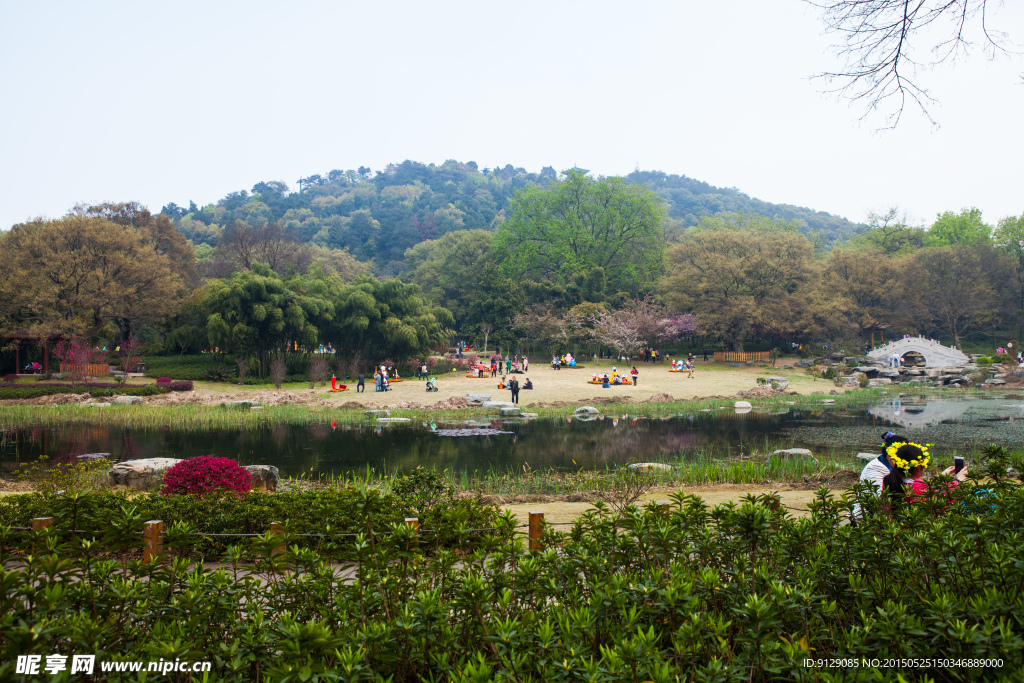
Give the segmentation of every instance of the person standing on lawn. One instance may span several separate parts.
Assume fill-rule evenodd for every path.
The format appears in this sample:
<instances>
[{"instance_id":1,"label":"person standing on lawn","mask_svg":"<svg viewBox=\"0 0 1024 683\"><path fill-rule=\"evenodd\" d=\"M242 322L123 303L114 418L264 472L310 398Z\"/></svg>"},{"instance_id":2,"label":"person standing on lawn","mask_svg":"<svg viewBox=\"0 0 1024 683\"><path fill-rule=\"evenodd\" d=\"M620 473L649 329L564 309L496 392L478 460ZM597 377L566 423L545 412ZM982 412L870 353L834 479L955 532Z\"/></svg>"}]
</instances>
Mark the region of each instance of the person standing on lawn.
<instances>
[{"instance_id":1,"label":"person standing on lawn","mask_svg":"<svg viewBox=\"0 0 1024 683\"><path fill-rule=\"evenodd\" d=\"M509 381L508 386L511 391L511 400L513 404L519 404L519 393L520 389L518 379L513 375Z\"/></svg>"},{"instance_id":2,"label":"person standing on lawn","mask_svg":"<svg viewBox=\"0 0 1024 683\"><path fill-rule=\"evenodd\" d=\"M638 373L638 369L634 366L633 366L631 371L630 372L633 384L635 386L637 385Z\"/></svg>"},{"instance_id":3,"label":"person standing on lawn","mask_svg":"<svg viewBox=\"0 0 1024 683\"><path fill-rule=\"evenodd\" d=\"M365 393L365 375L363 371L359 371L358 377L357 390L356 388L357 393Z\"/></svg>"}]
</instances>

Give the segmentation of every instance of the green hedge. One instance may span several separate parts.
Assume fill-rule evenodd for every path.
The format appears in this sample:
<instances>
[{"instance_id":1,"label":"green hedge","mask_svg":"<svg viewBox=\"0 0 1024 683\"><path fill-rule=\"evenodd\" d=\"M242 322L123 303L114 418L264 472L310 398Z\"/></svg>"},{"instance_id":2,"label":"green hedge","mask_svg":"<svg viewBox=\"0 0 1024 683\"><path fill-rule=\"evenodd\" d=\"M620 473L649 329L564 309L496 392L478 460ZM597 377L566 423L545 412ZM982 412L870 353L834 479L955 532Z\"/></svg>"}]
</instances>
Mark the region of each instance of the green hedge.
<instances>
[{"instance_id":1,"label":"green hedge","mask_svg":"<svg viewBox=\"0 0 1024 683\"><path fill-rule=\"evenodd\" d=\"M0 680L14 680L17 656L87 651L101 662L116 660L211 661L209 676L173 680L260 681L455 681L459 683L513 681L862 681L913 680L1018 680L1024 663L1024 499L1019 482L1005 480L1006 454L993 453L982 494L972 482L914 505L874 502L872 514L855 527L847 523L853 497L839 499L823 488L799 519L755 497L711 508L692 495L673 494L670 510L626 508L620 516L602 504L567 527L546 528L539 553L527 554L522 538L511 539L514 520L499 520L499 533L456 533L447 549L418 544L399 518L405 508L398 498L349 491L309 496L255 496L252 503L159 501L157 497L48 500L1 501L0 516L26 524L30 515L53 514L55 530L44 535L0 529ZM329 523L350 531L372 526L378 533L311 548L312 539L285 535L289 550L272 556L278 538L236 539L219 566L187 562L196 555L195 527L263 530L267 521L286 512L293 527L315 533ZM150 516L179 519L163 537L171 562L144 565L109 550L138 551L140 524ZM97 536L61 533L71 525L96 529Z\"/></svg>"},{"instance_id":2,"label":"green hedge","mask_svg":"<svg viewBox=\"0 0 1024 683\"><path fill-rule=\"evenodd\" d=\"M284 522L291 532L305 534L351 534L372 529L386 533L390 525L411 516L419 516L422 529L438 529L442 533L430 537L432 541L439 540L442 546L450 545L457 537L456 529L460 523L470 528L494 527L498 514L497 507L482 504L473 499L446 499L444 504L423 505L415 495L400 496L352 488L330 488L318 491L267 493L254 492L240 496L227 496L214 500L198 500L189 496L164 496L158 493L94 492L76 497L30 494L0 498L0 524L25 527L34 517L53 516L57 528L73 528L103 535L111 519L121 516L126 508L134 510L134 516L141 520L160 519L167 525L186 524L196 532L234 534L264 534L273 521ZM204 556L215 557L238 538L197 538L196 550ZM300 541L304 545L318 545L316 539Z\"/></svg>"},{"instance_id":3,"label":"green hedge","mask_svg":"<svg viewBox=\"0 0 1024 683\"><path fill-rule=\"evenodd\" d=\"M196 354L181 356L147 356L145 360L147 367L145 376L154 378L167 377L176 380L182 380L203 381L208 380L208 372L221 365L219 354ZM237 371L233 361L228 359L233 376Z\"/></svg>"}]
</instances>

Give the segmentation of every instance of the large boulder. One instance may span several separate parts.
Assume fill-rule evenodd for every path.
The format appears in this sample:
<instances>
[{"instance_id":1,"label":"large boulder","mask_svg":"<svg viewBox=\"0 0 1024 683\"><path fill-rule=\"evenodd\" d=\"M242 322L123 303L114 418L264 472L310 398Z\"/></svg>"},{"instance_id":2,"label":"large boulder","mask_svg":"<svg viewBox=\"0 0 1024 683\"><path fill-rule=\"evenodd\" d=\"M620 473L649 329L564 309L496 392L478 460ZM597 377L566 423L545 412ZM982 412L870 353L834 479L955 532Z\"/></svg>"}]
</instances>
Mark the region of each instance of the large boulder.
<instances>
[{"instance_id":1,"label":"large boulder","mask_svg":"<svg viewBox=\"0 0 1024 683\"><path fill-rule=\"evenodd\" d=\"M871 453L857 453L856 456L858 459L866 461L871 461L879 457L879 454Z\"/></svg>"},{"instance_id":2,"label":"large boulder","mask_svg":"<svg viewBox=\"0 0 1024 683\"><path fill-rule=\"evenodd\" d=\"M112 484L126 486L139 489L148 489L162 484L163 475L170 468L182 461L181 459L169 458L148 458L121 462L114 465L108 472L108 481Z\"/></svg>"},{"instance_id":3,"label":"large boulder","mask_svg":"<svg viewBox=\"0 0 1024 683\"><path fill-rule=\"evenodd\" d=\"M499 408L499 416L503 418L508 418L521 417L521 412L519 408L510 406L507 406Z\"/></svg>"},{"instance_id":4,"label":"large boulder","mask_svg":"<svg viewBox=\"0 0 1024 683\"><path fill-rule=\"evenodd\" d=\"M510 401L486 401L481 405L486 408L506 408L515 407L515 405Z\"/></svg>"},{"instance_id":5,"label":"large boulder","mask_svg":"<svg viewBox=\"0 0 1024 683\"><path fill-rule=\"evenodd\" d=\"M640 463L632 463L627 465L627 469L635 471L650 471L654 470L669 471L673 469L671 465L660 463L642 462Z\"/></svg>"},{"instance_id":6,"label":"large boulder","mask_svg":"<svg viewBox=\"0 0 1024 683\"><path fill-rule=\"evenodd\" d=\"M386 418L391 417L390 410L384 409L376 409L372 410L368 410L364 411L364 415L371 417L375 417Z\"/></svg>"},{"instance_id":7,"label":"large boulder","mask_svg":"<svg viewBox=\"0 0 1024 683\"><path fill-rule=\"evenodd\" d=\"M574 410L573 414L574 416L591 415L598 415L599 413L598 409L594 407L590 406L580 406Z\"/></svg>"},{"instance_id":8,"label":"large boulder","mask_svg":"<svg viewBox=\"0 0 1024 683\"><path fill-rule=\"evenodd\" d=\"M752 404L747 401L736 401L734 404L734 408L739 409L746 409L748 410L752 408Z\"/></svg>"},{"instance_id":9,"label":"large boulder","mask_svg":"<svg viewBox=\"0 0 1024 683\"><path fill-rule=\"evenodd\" d=\"M486 402L491 401L491 396L488 394L466 394L465 398L470 406L482 406Z\"/></svg>"},{"instance_id":10,"label":"large boulder","mask_svg":"<svg viewBox=\"0 0 1024 683\"><path fill-rule=\"evenodd\" d=\"M801 448L792 448L788 449L781 449L773 451L768 458L768 464L775 460L800 459L806 459L817 462L817 459L809 449Z\"/></svg>"},{"instance_id":11,"label":"large boulder","mask_svg":"<svg viewBox=\"0 0 1024 683\"><path fill-rule=\"evenodd\" d=\"M813 366L813 361L809 359L802 359L795 363L796 367L804 368L808 368Z\"/></svg>"},{"instance_id":12,"label":"large boulder","mask_svg":"<svg viewBox=\"0 0 1024 683\"><path fill-rule=\"evenodd\" d=\"M123 396L118 396L113 399L112 403L116 405L129 405L140 404L144 402L142 397L138 396L131 396L125 395Z\"/></svg>"},{"instance_id":13,"label":"large boulder","mask_svg":"<svg viewBox=\"0 0 1024 683\"><path fill-rule=\"evenodd\" d=\"M266 465L252 465L243 467L250 473L252 481L252 489L255 491L265 491L272 492L276 491L277 486L279 479L279 471L277 467Z\"/></svg>"},{"instance_id":14,"label":"large boulder","mask_svg":"<svg viewBox=\"0 0 1024 683\"><path fill-rule=\"evenodd\" d=\"M768 377L767 380L771 385L777 384L779 390L784 390L788 387L789 383L789 379L784 377ZM777 388L773 386L772 389Z\"/></svg>"}]
</instances>

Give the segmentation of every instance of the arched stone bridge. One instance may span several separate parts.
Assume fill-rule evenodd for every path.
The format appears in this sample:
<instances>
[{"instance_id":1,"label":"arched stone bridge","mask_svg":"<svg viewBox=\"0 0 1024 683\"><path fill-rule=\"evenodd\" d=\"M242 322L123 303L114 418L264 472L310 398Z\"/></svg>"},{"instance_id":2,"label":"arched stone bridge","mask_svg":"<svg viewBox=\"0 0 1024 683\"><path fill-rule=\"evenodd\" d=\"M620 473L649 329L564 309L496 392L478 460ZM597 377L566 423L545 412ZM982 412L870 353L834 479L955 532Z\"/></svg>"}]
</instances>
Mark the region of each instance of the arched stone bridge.
<instances>
[{"instance_id":1,"label":"arched stone bridge","mask_svg":"<svg viewBox=\"0 0 1024 683\"><path fill-rule=\"evenodd\" d=\"M926 367L940 367L961 366L968 365L971 361L969 357L954 347L950 346L944 346L936 341L919 337L910 337L896 340L888 343L868 353L869 358L888 364L889 359L895 354L899 357L911 352L917 353L924 357Z\"/></svg>"}]
</instances>

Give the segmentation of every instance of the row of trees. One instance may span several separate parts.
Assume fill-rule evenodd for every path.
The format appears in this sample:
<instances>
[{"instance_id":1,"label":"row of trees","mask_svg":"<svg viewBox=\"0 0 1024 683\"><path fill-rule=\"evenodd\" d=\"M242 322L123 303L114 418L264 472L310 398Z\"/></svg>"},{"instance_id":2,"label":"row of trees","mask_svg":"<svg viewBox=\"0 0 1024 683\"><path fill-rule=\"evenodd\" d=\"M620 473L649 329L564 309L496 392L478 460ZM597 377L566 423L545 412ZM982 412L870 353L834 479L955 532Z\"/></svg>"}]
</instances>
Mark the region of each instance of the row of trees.
<instances>
[{"instance_id":1,"label":"row of trees","mask_svg":"<svg viewBox=\"0 0 1024 683\"><path fill-rule=\"evenodd\" d=\"M399 275L404 269L404 252L422 241L436 239L456 230L494 230L514 213L512 205L518 192L534 192L557 185L559 174L550 166L536 173L508 165L501 168L481 169L473 162L447 161L439 166L408 161L392 164L374 174L367 167L346 171L337 170L300 179L300 192L291 192L285 183L278 181L256 183L250 191L238 191L205 206L168 204L162 210L193 244L211 247L199 256L202 261L222 244L237 223L256 229L271 225L292 236L296 243L347 251L362 262L373 261L377 275ZM668 230L678 232L696 224L702 216L725 212L753 213L799 221L802 229L830 243L854 233L856 225L847 220L805 208L767 203L751 198L735 189L720 188L683 176L654 172L635 171L619 182L645 186L660 197L666 210Z\"/></svg>"},{"instance_id":2,"label":"row of trees","mask_svg":"<svg viewBox=\"0 0 1024 683\"><path fill-rule=\"evenodd\" d=\"M626 354L646 345L670 345L699 333L706 342L741 350L749 343L772 347L790 341L871 339L877 332L925 334L959 342L967 335L1014 331L1024 338L1024 216L988 226L977 209L942 214L928 230L907 225L895 211L876 217L858 235L830 249L795 221L727 213L700 219L696 226L673 232L663 201L647 186L572 171L515 194L507 218L493 229L455 229L405 250L401 279L377 280L347 251L301 243L279 222L234 222L216 246L189 243L166 214L153 215L135 203L77 207L66 217L18 225L0 237L0 326L40 337L80 335L93 339L159 338L166 349L183 353L215 348L256 356L264 373L270 351L329 344L340 352L402 359L422 355L457 334L479 341L552 349L599 345ZM344 181L355 187L369 182L364 172ZM330 186L329 179L311 179L309 189Z\"/></svg>"}]
</instances>

